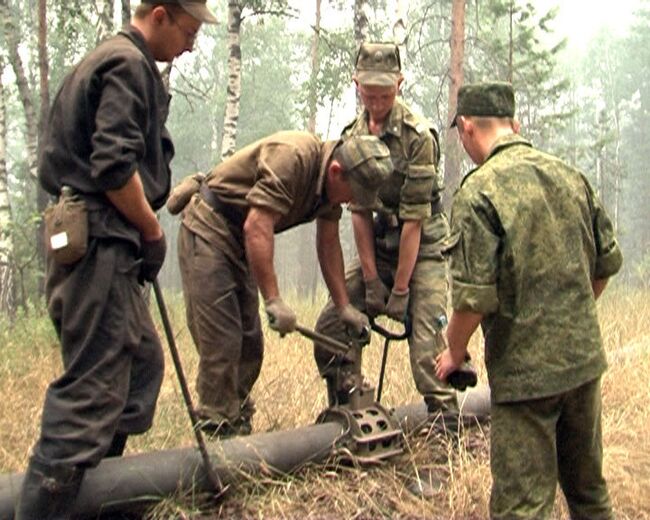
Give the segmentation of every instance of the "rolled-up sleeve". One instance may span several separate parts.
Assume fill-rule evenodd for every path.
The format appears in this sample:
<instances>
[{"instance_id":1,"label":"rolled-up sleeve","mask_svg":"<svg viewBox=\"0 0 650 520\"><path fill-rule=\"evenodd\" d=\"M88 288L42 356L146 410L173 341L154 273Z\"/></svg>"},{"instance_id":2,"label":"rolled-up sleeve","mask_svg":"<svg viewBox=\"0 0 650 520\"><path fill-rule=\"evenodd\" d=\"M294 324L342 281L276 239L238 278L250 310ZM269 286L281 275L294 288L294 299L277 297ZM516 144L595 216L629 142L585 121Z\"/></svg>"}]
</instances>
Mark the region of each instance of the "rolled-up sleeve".
<instances>
[{"instance_id":1,"label":"rolled-up sleeve","mask_svg":"<svg viewBox=\"0 0 650 520\"><path fill-rule=\"evenodd\" d=\"M127 59L122 55L116 55L112 60L108 60L105 71L95 77L93 81L99 81L103 84L94 92L102 92L95 118L95 128L92 135L91 176L100 191L114 190L122 187L133 174L139 161L145 153L149 111L147 93L153 90L146 84L147 78L144 71L146 64L137 60Z\"/></svg>"},{"instance_id":2,"label":"rolled-up sleeve","mask_svg":"<svg viewBox=\"0 0 650 520\"><path fill-rule=\"evenodd\" d=\"M482 204L479 196L469 197L460 190L457 194L453 204L451 241L448 249L452 279L452 305L455 310L489 314L497 310L499 303L496 284L500 238L491 225L493 219L488 216L489 207Z\"/></svg>"},{"instance_id":3,"label":"rolled-up sleeve","mask_svg":"<svg viewBox=\"0 0 650 520\"><path fill-rule=\"evenodd\" d=\"M596 255L594 275L594 279L603 279L608 278L615 274L620 270L623 260L622 252L616 238L612 222L599 199L590 188L589 192L592 201L593 215L592 221L596 248Z\"/></svg>"},{"instance_id":4,"label":"rolled-up sleeve","mask_svg":"<svg viewBox=\"0 0 650 520\"><path fill-rule=\"evenodd\" d=\"M431 196L436 183L436 168L434 162L434 146L433 139L430 133L426 131L419 135L418 139L413 143L407 168L405 179L401 189L399 211L399 217L403 220L420 220L431 216Z\"/></svg>"}]
</instances>

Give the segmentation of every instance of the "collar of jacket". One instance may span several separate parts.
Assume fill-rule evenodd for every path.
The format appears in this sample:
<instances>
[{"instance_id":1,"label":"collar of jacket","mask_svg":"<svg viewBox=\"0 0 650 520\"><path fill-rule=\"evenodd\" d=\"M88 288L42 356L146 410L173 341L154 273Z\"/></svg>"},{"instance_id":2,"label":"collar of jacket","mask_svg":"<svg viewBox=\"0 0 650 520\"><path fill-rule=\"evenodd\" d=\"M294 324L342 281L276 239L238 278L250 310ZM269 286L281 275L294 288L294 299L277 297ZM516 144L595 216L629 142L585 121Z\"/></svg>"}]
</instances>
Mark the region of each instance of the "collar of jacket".
<instances>
[{"instance_id":1,"label":"collar of jacket","mask_svg":"<svg viewBox=\"0 0 650 520\"><path fill-rule=\"evenodd\" d=\"M489 153L484 162L471 170L465 175L461 181L459 188L462 187L467 179L484 165L492 158L496 156L500 152L514 145L520 145L532 147L532 144L527 140L520 136L519 134L512 133L507 135L499 137L493 144L492 148Z\"/></svg>"},{"instance_id":2,"label":"collar of jacket","mask_svg":"<svg viewBox=\"0 0 650 520\"><path fill-rule=\"evenodd\" d=\"M532 144L527 140L518 134L512 133L500 137L493 143L492 147L485 160L483 164L489 160L497 154L507 148L514 145L522 145L532 147Z\"/></svg>"},{"instance_id":3,"label":"collar of jacket","mask_svg":"<svg viewBox=\"0 0 650 520\"><path fill-rule=\"evenodd\" d=\"M403 107L399 98L396 98L395 102L384 123L380 138L387 134L390 134L397 137L401 136L401 131L404 115ZM365 130L369 135L368 123L369 115L367 109L364 108L363 117L363 121L365 125Z\"/></svg>"},{"instance_id":4,"label":"collar of jacket","mask_svg":"<svg viewBox=\"0 0 650 520\"><path fill-rule=\"evenodd\" d=\"M159 70L156 64L156 62L141 32L137 28L130 24L117 33L132 41L135 46L140 50L154 70L159 74Z\"/></svg>"}]
</instances>

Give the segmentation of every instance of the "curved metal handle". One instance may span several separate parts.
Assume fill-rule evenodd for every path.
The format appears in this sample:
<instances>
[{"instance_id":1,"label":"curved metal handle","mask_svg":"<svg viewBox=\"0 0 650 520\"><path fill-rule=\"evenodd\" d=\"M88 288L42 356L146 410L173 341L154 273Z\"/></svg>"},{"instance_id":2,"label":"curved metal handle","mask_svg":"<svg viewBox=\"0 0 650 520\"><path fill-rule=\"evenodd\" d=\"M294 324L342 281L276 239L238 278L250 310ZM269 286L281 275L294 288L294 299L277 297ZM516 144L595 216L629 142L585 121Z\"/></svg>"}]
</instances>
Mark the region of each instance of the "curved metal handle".
<instances>
[{"instance_id":1,"label":"curved metal handle","mask_svg":"<svg viewBox=\"0 0 650 520\"><path fill-rule=\"evenodd\" d=\"M402 332L398 333L387 329L375 322L374 318L369 318L370 326L372 330L378 333L386 339L389 340L401 340L406 339L410 336L412 329L411 320L407 317L404 323L403 322L404 329Z\"/></svg>"}]
</instances>

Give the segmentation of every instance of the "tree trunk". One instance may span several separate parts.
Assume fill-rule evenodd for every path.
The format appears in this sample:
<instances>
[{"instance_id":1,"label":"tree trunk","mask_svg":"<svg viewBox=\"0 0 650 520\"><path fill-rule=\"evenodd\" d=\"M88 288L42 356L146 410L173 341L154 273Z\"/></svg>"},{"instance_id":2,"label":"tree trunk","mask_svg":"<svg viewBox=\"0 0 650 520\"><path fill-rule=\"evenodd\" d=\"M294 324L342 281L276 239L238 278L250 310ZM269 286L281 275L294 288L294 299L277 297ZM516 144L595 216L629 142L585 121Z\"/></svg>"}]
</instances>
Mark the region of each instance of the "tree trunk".
<instances>
[{"instance_id":1,"label":"tree trunk","mask_svg":"<svg viewBox=\"0 0 650 520\"><path fill-rule=\"evenodd\" d=\"M354 7L354 32L357 50L360 47L361 43L367 40L369 27L369 22L367 14L367 0L355 0Z\"/></svg>"},{"instance_id":2,"label":"tree trunk","mask_svg":"<svg viewBox=\"0 0 650 520\"><path fill-rule=\"evenodd\" d=\"M40 85L40 112L38 124L38 136L39 144L43 133L44 129L47 124L50 107L49 82L49 59L47 49L47 5L46 0L39 0L38 7L38 57ZM42 220L38 225L36 241L37 257L40 261L42 266L45 266L46 250L46 246L44 242L44 223ZM38 182L36 187L37 199L37 211L41 214L47 205L49 197ZM42 275L39 275L39 291L42 295L44 291L44 279Z\"/></svg>"},{"instance_id":3,"label":"tree trunk","mask_svg":"<svg viewBox=\"0 0 650 520\"><path fill-rule=\"evenodd\" d=\"M121 0L121 17L122 25L125 26L130 23L131 15L131 5L130 0Z\"/></svg>"},{"instance_id":4,"label":"tree trunk","mask_svg":"<svg viewBox=\"0 0 650 520\"><path fill-rule=\"evenodd\" d=\"M2 81L2 72L4 68L4 64L0 58L0 313L7 314L12 317L15 312L15 284L13 267L14 263L14 258L12 236L10 230L10 225L12 221L8 190L6 156L6 134L7 136L5 97L4 88Z\"/></svg>"},{"instance_id":5,"label":"tree trunk","mask_svg":"<svg viewBox=\"0 0 650 520\"><path fill-rule=\"evenodd\" d=\"M240 2L231 0L228 3L228 49L229 47L227 98L223 129L223 135L221 149L221 159L223 160L234 154L236 147L236 141L239 112L239 108L241 93L241 49L240 42L241 16L242 8Z\"/></svg>"},{"instance_id":6,"label":"tree trunk","mask_svg":"<svg viewBox=\"0 0 650 520\"><path fill-rule=\"evenodd\" d=\"M113 12L114 14L114 0L101 0L99 3L98 9L99 27L98 25L96 44L113 34L115 30Z\"/></svg>"},{"instance_id":7,"label":"tree trunk","mask_svg":"<svg viewBox=\"0 0 650 520\"><path fill-rule=\"evenodd\" d=\"M514 13L515 9L514 0L511 0L509 7L509 31L508 72L508 80L512 85L514 74Z\"/></svg>"},{"instance_id":8,"label":"tree trunk","mask_svg":"<svg viewBox=\"0 0 650 520\"><path fill-rule=\"evenodd\" d=\"M315 0L316 11L315 16L314 32L311 45L311 70L309 88L309 109L308 130L314 134L316 131L317 101L317 87L318 75L320 67L319 47L320 41L321 17L321 0Z\"/></svg>"},{"instance_id":9,"label":"tree trunk","mask_svg":"<svg viewBox=\"0 0 650 520\"><path fill-rule=\"evenodd\" d=\"M449 211L454 192L460 183L461 175L460 168L462 152L457 132L448 128L456 113L458 91L463 82L464 72L465 5L465 0L453 0L452 9L452 23L450 41L450 72L449 95L447 126L444 130L445 140L445 150L444 169L446 190L442 193L444 206Z\"/></svg>"},{"instance_id":10,"label":"tree trunk","mask_svg":"<svg viewBox=\"0 0 650 520\"><path fill-rule=\"evenodd\" d=\"M298 234L299 266L300 273L299 290L314 301L317 289L319 276L318 262L315 245L315 225L313 222L301 226L296 230ZM317 84L320 65L319 47L320 43L321 15L321 0L315 0L315 16L314 31L311 46L311 66L308 103L309 107L309 115L307 125L308 131L316 134L317 100Z\"/></svg>"},{"instance_id":11,"label":"tree trunk","mask_svg":"<svg viewBox=\"0 0 650 520\"><path fill-rule=\"evenodd\" d=\"M14 20L8 7L7 0L0 0L0 18L3 22L6 47L8 51L9 62L13 69L16 79L16 85L18 89L20 99L24 109L26 125L26 134L27 158L30 177L36 182L37 176L37 121L36 114L33 102L32 90L29 84L25 71L22 59L18 51L20 36Z\"/></svg>"},{"instance_id":12,"label":"tree trunk","mask_svg":"<svg viewBox=\"0 0 650 520\"><path fill-rule=\"evenodd\" d=\"M3 20L5 39L9 61L16 77L16 84L25 115L25 123L26 127L25 136L29 177L32 181L31 195L36 201L37 211L41 212L44 207L44 196L40 194L37 177L38 145L38 121L33 101L34 100L33 89L30 85L18 48L21 39L19 32L9 8L6 0L0 0L0 20ZM43 245L43 236L38 225L34 229L35 236L34 241L37 253L36 258L40 272L44 272L45 260L45 249ZM43 281L41 276L39 282L39 291L43 293ZM29 190L29 181L26 185ZM39 11L39 20L41 15Z\"/></svg>"},{"instance_id":13,"label":"tree trunk","mask_svg":"<svg viewBox=\"0 0 650 520\"><path fill-rule=\"evenodd\" d=\"M397 0L396 5L396 14L395 21L393 25L393 39L396 44L401 47L405 46L407 34L406 29L406 24L408 8L408 0Z\"/></svg>"}]
</instances>

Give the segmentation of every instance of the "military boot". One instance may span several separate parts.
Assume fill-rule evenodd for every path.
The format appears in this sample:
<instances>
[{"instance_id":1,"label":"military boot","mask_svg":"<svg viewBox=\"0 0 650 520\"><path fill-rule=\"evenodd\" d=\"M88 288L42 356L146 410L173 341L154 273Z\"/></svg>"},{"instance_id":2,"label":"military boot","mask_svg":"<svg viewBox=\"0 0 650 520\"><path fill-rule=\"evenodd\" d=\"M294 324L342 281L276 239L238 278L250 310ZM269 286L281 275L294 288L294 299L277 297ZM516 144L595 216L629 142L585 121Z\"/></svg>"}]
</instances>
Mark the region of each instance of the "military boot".
<instances>
[{"instance_id":1,"label":"military boot","mask_svg":"<svg viewBox=\"0 0 650 520\"><path fill-rule=\"evenodd\" d=\"M340 388L340 380L335 376L325 376L324 378L327 386L328 406L329 407L339 406L349 404L350 397L349 392L344 389Z\"/></svg>"},{"instance_id":2,"label":"military boot","mask_svg":"<svg viewBox=\"0 0 650 520\"><path fill-rule=\"evenodd\" d=\"M85 470L75 466L60 465L52 466L36 460L32 457L29 462L16 509L15 520L67 520L71 518L76 498L79 491Z\"/></svg>"}]
</instances>

